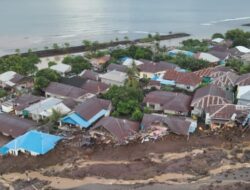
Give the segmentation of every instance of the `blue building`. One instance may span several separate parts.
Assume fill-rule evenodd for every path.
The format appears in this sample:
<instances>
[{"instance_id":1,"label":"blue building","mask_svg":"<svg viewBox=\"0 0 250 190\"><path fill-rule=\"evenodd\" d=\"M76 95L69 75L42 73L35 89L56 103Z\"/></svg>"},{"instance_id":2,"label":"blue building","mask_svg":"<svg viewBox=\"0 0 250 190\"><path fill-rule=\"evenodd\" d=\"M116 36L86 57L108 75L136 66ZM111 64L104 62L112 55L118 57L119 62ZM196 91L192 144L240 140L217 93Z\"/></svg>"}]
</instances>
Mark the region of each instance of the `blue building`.
<instances>
[{"instance_id":1,"label":"blue building","mask_svg":"<svg viewBox=\"0 0 250 190\"><path fill-rule=\"evenodd\" d=\"M75 108L74 111L63 118L61 119L60 124L60 125L67 124L71 126L76 126L82 128L88 128L94 123L101 118L110 114L111 107L111 101L107 100L100 99L96 98L91 98L82 103Z\"/></svg>"},{"instance_id":2,"label":"blue building","mask_svg":"<svg viewBox=\"0 0 250 190\"><path fill-rule=\"evenodd\" d=\"M26 153L27 152L34 156L39 155L43 155L45 154L54 148L58 141L59 141L63 138L61 137L44 133L35 130L31 130L23 135L18 137L11 141L7 144L0 148L0 154L2 155L11 154L16 155L20 152Z\"/></svg>"},{"instance_id":3,"label":"blue building","mask_svg":"<svg viewBox=\"0 0 250 190\"><path fill-rule=\"evenodd\" d=\"M189 57L193 57L194 55L194 53L190 51L187 51L176 49L169 51L167 54L170 56L174 57L178 55L178 54L182 54L188 56Z\"/></svg>"}]
</instances>

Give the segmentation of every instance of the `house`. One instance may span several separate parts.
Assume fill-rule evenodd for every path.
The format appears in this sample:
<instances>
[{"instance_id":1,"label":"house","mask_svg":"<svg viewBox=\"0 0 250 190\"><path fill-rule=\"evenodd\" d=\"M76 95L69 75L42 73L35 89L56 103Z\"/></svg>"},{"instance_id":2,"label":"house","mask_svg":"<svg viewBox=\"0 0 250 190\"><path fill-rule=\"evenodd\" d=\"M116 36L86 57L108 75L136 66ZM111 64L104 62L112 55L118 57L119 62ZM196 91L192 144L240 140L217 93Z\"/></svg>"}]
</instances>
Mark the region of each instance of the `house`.
<instances>
[{"instance_id":1,"label":"house","mask_svg":"<svg viewBox=\"0 0 250 190\"><path fill-rule=\"evenodd\" d=\"M3 135L13 137L11 138L15 138L21 135L22 135L31 129L35 128L37 124L32 121L7 114L3 113L1 113L0 116L0 123L1 123L0 127L0 131Z\"/></svg>"},{"instance_id":2,"label":"house","mask_svg":"<svg viewBox=\"0 0 250 190\"><path fill-rule=\"evenodd\" d=\"M133 59L128 57L127 57L123 59L122 60L122 65L128 67L132 67L133 63L134 64L137 66L141 65L142 63L143 65L143 62L138 60Z\"/></svg>"},{"instance_id":3,"label":"house","mask_svg":"<svg viewBox=\"0 0 250 190\"><path fill-rule=\"evenodd\" d=\"M111 57L110 55L106 55L98 58L94 58L90 60L90 62L94 68L99 69L103 67L104 65L110 61Z\"/></svg>"},{"instance_id":4,"label":"house","mask_svg":"<svg viewBox=\"0 0 250 190\"><path fill-rule=\"evenodd\" d=\"M246 54L250 53L250 49L247 48L243 46L237 46L231 49L230 50L231 56L234 57L239 58L245 54Z\"/></svg>"},{"instance_id":5,"label":"house","mask_svg":"<svg viewBox=\"0 0 250 190\"><path fill-rule=\"evenodd\" d=\"M47 98L41 101L31 105L23 110L23 113L24 117L30 117L34 120L37 121L42 120L49 117L53 114L53 110L57 111L58 112L63 115L68 113L71 112L71 109L67 106L64 104L62 99L59 99L51 97L49 98Z\"/></svg>"},{"instance_id":6,"label":"house","mask_svg":"<svg viewBox=\"0 0 250 190\"><path fill-rule=\"evenodd\" d=\"M172 49L174 50L168 51L167 55L172 56L170 57L174 57L178 55L179 54L186 55L184 56L193 57L194 55L194 53L190 51L181 50L177 49Z\"/></svg>"},{"instance_id":7,"label":"house","mask_svg":"<svg viewBox=\"0 0 250 190\"><path fill-rule=\"evenodd\" d=\"M0 148L0 154L3 155L11 154L17 156L18 156L19 152L26 153L28 153L33 156L42 155L47 154L50 150L54 149L55 145L63 138L58 136L57 136L40 132L35 130L32 130L16 138Z\"/></svg>"},{"instance_id":8,"label":"house","mask_svg":"<svg viewBox=\"0 0 250 190\"><path fill-rule=\"evenodd\" d=\"M226 90L233 90L233 89L235 86L235 84L239 76L234 72L228 71L230 72L226 72L220 76L219 76L216 78L212 80L212 84L216 85Z\"/></svg>"},{"instance_id":9,"label":"house","mask_svg":"<svg viewBox=\"0 0 250 190\"><path fill-rule=\"evenodd\" d=\"M217 44L220 44L224 42L225 40L222 38L215 38L210 41Z\"/></svg>"},{"instance_id":10,"label":"house","mask_svg":"<svg viewBox=\"0 0 250 190\"><path fill-rule=\"evenodd\" d=\"M245 118L250 112L250 107L248 106L242 106L231 104L221 104L219 105L212 105L206 108L205 113L206 113L206 117L205 122L206 124L211 126L212 129L218 128L228 122L232 121L236 121L241 118Z\"/></svg>"},{"instance_id":11,"label":"house","mask_svg":"<svg viewBox=\"0 0 250 190\"><path fill-rule=\"evenodd\" d=\"M1 111L5 113L9 113L13 111L14 109L14 105L12 101L8 100L4 102L1 104Z\"/></svg>"},{"instance_id":12,"label":"house","mask_svg":"<svg viewBox=\"0 0 250 190\"><path fill-rule=\"evenodd\" d=\"M7 72L0 74L0 87L5 88L12 88L14 87L20 90L24 88L31 88L33 85L33 79L30 77L26 77L19 74L13 71L7 71Z\"/></svg>"},{"instance_id":13,"label":"house","mask_svg":"<svg viewBox=\"0 0 250 190\"><path fill-rule=\"evenodd\" d=\"M244 74L238 77L238 79L236 81L236 85L239 86L246 86L250 85L250 73L246 73L248 74Z\"/></svg>"},{"instance_id":14,"label":"house","mask_svg":"<svg viewBox=\"0 0 250 190\"><path fill-rule=\"evenodd\" d=\"M123 86L125 82L127 79L128 78L126 73L114 70L109 72L108 72L104 74L99 75L99 78L102 80L100 81L106 84L111 85Z\"/></svg>"},{"instance_id":15,"label":"house","mask_svg":"<svg viewBox=\"0 0 250 190\"><path fill-rule=\"evenodd\" d=\"M80 88L85 84L87 80L88 80L90 79L85 79L79 76L74 76L70 77L61 77L60 81L59 82L66 85L73 86L79 88Z\"/></svg>"},{"instance_id":16,"label":"house","mask_svg":"<svg viewBox=\"0 0 250 190\"><path fill-rule=\"evenodd\" d=\"M109 64L109 66L107 68L107 72L109 72L115 70L117 71L126 73L128 68L129 67L123 66L125 65L113 64Z\"/></svg>"},{"instance_id":17,"label":"house","mask_svg":"<svg viewBox=\"0 0 250 190\"><path fill-rule=\"evenodd\" d=\"M144 114L141 124L141 130L144 131L148 132L149 131L153 131L158 130L159 127L163 127L167 129L169 131L178 135L183 135L188 136L189 134L194 132L197 127L197 122L187 118L169 116L156 114Z\"/></svg>"},{"instance_id":18,"label":"house","mask_svg":"<svg viewBox=\"0 0 250 190\"><path fill-rule=\"evenodd\" d=\"M36 96L29 94L24 94L24 95L17 97L13 102L13 110L14 110L16 115L21 115L23 114L23 110L33 104L39 102L45 98L37 96Z\"/></svg>"},{"instance_id":19,"label":"house","mask_svg":"<svg viewBox=\"0 0 250 190\"><path fill-rule=\"evenodd\" d=\"M56 98L65 99L70 98L80 102L84 100L86 98L94 96L91 94L89 94L84 90L80 88L74 86L68 85L61 83L55 82L51 82L45 89L45 95L48 99L48 97L52 97Z\"/></svg>"},{"instance_id":20,"label":"house","mask_svg":"<svg viewBox=\"0 0 250 190\"><path fill-rule=\"evenodd\" d=\"M163 78L164 80L173 81L175 82L175 86L178 88L186 90L192 92L197 88L198 88L202 81L202 80L199 76L194 73L190 72L179 72L175 70L167 70L165 73Z\"/></svg>"},{"instance_id":21,"label":"house","mask_svg":"<svg viewBox=\"0 0 250 190\"><path fill-rule=\"evenodd\" d=\"M49 68L55 71L61 75L61 76L65 76L67 73L71 72L71 68L72 69L70 65L66 64L61 63L54 65Z\"/></svg>"},{"instance_id":22,"label":"house","mask_svg":"<svg viewBox=\"0 0 250 190\"><path fill-rule=\"evenodd\" d=\"M201 53L197 53L195 56L197 59L206 61L210 63L211 64L216 64L221 61L220 60L218 57L216 57L213 55L209 53L199 52Z\"/></svg>"},{"instance_id":23,"label":"house","mask_svg":"<svg viewBox=\"0 0 250 190\"><path fill-rule=\"evenodd\" d=\"M240 105L246 105L250 106L250 85L246 86L239 86L237 90L237 104Z\"/></svg>"},{"instance_id":24,"label":"house","mask_svg":"<svg viewBox=\"0 0 250 190\"><path fill-rule=\"evenodd\" d=\"M73 111L73 112L64 117L60 120L60 125L67 124L71 126L76 126L82 128L88 128L94 123L101 118L105 116L109 116L110 112L112 108L111 101L97 98L92 98L86 100L82 103L77 106L76 107Z\"/></svg>"},{"instance_id":25,"label":"house","mask_svg":"<svg viewBox=\"0 0 250 190\"><path fill-rule=\"evenodd\" d=\"M199 70L194 72L197 75L203 78L203 80L207 81L208 80L210 82L215 79L229 72L234 73L234 70L233 70L228 67L226 67L222 65L219 65L215 67L210 67Z\"/></svg>"},{"instance_id":26,"label":"house","mask_svg":"<svg viewBox=\"0 0 250 190\"><path fill-rule=\"evenodd\" d=\"M154 91L149 93L148 93L144 99L144 103L147 104L145 105L154 111L159 112L163 112L167 114L176 115L188 115L191 110L190 105L192 98L189 96L182 93L178 93L162 91Z\"/></svg>"},{"instance_id":27,"label":"house","mask_svg":"<svg viewBox=\"0 0 250 190\"><path fill-rule=\"evenodd\" d=\"M98 81L98 77L99 79L98 75L99 74L91 70L86 70L82 71L79 75L80 77L86 80L91 80Z\"/></svg>"},{"instance_id":28,"label":"house","mask_svg":"<svg viewBox=\"0 0 250 190\"><path fill-rule=\"evenodd\" d=\"M243 61L245 65L249 65L250 63L250 53L246 53L248 54L245 54L241 56L241 60Z\"/></svg>"},{"instance_id":29,"label":"house","mask_svg":"<svg viewBox=\"0 0 250 190\"><path fill-rule=\"evenodd\" d=\"M140 60L144 63L138 66L139 72L139 77L142 78L151 78L155 76L160 76L160 75L165 73L166 70L171 69L178 69L179 67L177 65L165 62L158 62L158 63L146 60Z\"/></svg>"},{"instance_id":30,"label":"house","mask_svg":"<svg viewBox=\"0 0 250 190\"><path fill-rule=\"evenodd\" d=\"M95 95L106 92L106 90L107 92L110 86L109 85L99 81L87 80L82 86L81 88L87 92L89 94L93 94Z\"/></svg>"},{"instance_id":31,"label":"house","mask_svg":"<svg viewBox=\"0 0 250 190\"><path fill-rule=\"evenodd\" d=\"M249 53L250 53L250 49L246 47L242 46L236 46L235 48L240 52L244 54Z\"/></svg>"},{"instance_id":32,"label":"house","mask_svg":"<svg viewBox=\"0 0 250 190\"><path fill-rule=\"evenodd\" d=\"M208 53L218 58L219 58L219 63L221 64L225 64L227 60L228 60L230 56L230 52L228 50L224 51L213 50L209 50Z\"/></svg>"},{"instance_id":33,"label":"house","mask_svg":"<svg viewBox=\"0 0 250 190\"><path fill-rule=\"evenodd\" d=\"M224 90L217 86L212 84L209 85L204 87L203 87L197 90L196 91L194 95L193 99L191 103L191 107L193 107L193 109L192 114L194 115L201 116L206 108L212 105L217 105L230 103L231 101L229 98L229 96Z\"/></svg>"},{"instance_id":34,"label":"house","mask_svg":"<svg viewBox=\"0 0 250 190\"><path fill-rule=\"evenodd\" d=\"M139 132L140 126L138 122L131 121L126 119L120 119L112 117L104 117L94 125L91 131L99 130L109 134L115 142L119 143L123 143L127 140L134 135Z\"/></svg>"}]
</instances>

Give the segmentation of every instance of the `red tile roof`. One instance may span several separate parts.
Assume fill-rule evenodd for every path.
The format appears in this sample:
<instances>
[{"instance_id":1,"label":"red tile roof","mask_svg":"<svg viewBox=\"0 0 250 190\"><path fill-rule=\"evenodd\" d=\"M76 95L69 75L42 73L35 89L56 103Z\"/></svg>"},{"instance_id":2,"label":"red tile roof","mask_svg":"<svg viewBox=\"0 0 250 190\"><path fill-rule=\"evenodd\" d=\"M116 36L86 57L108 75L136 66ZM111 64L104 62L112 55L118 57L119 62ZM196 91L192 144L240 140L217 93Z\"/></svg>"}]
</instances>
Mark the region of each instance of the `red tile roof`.
<instances>
[{"instance_id":1,"label":"red tile roof","mask_svg":"<svg viewBox=\"0 0 250 190\"><path fill-rule=\"evenodd\" d=\"M202 80L199 76L194 73L190 72L179 72L175 70L167 70L164 76L164 79L168 80L172 80L176 82L178 84L182 84L186 85L195 86L199 85L202 81Z\"/></svg>"}]
</instances>

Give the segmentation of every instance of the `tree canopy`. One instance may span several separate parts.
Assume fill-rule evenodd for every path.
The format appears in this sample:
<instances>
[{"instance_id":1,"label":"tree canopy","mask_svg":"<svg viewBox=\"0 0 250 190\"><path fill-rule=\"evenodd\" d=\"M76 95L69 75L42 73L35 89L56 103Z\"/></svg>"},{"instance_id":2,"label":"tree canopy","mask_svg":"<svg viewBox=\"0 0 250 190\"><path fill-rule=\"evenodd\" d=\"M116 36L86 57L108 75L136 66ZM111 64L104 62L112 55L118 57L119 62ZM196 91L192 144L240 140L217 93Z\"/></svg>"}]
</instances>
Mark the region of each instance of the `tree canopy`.
<instances>
[{"instance_id":1,"label":"tree canopy","mask_svg":"<svg viewBox=\"0 0 250 190\"><path fill-rule=\"evenodd\" d=\"M204 41L201 41L197 39L187 39L189 40L185 40L182 42L183 46L182 45L181 49L189 51L196 53L197 52L207 52L209 50L209 46L208 42Z\"/></svg>"},{"instance_id":2,"label":"tree canopy","mask_svg":"<svg viewBox=\"0 0 250 190\"><path fill-rule=\"evenodd\" d=\"M52 81L56 82L60 80L61 76L55 71L48 68L47 69L43 69L37 72L35 78L34 82L35 81L34 85L35 89L40 90L41 90L49 85L50 82Z\"/></svg>"},{"instance_id":3,"label":"tree canopy","mask_svg":"<svg viewBox=\"0 0 250 190\"><path fill-rule=\"evenodd\" d=\"M116 59L120 59L127 56L135 59L145 59L152 60L153 54L153 52L148 48L141 47L133 45L126 49L117 49L113 51L112 50L111 56Z\"/></svg>"},{"instance_id":4,"label":"tree canopy","mask_svg":"<svg viewBox=\"0 0 250 190\"><path fill-rule=\"evenodd\" d=\"M63 63L71 65L72 69L72 72L76 74L78 74L82 72L82 71L86 69L90 69L91 68L91 64L85 59L84 58L83 56L68 56L64 58Z\"/></svg>"},{"instance_id":5,"label":"tree canopy","mask_svg":"<svg viewBox=\"0 0 250 190\"><path fill-rule=\"evenodd\" d=\"M107 99L112 101L112 104L114 108L113 116L119 116L128 117L132 119L137 120L142 119L138 116L142 116L141 111L141 106L140 108L143 98L143 93L141 89L137 89L132 87L122 86L124 87L112 86L107 93L103 95L103 98Z\"/></svg>"},{"instance_id":6,"label":"tree canopy","mask_svg":"<svg viewBox=\"0 0 250 190\"><path fill-rule=\"evenodd\" d=\"M39 63L40 60L39 59L35 54L29 54L28 56L14 55L9 56L0 58L0 73L2 73L8 71L14 71L20 74L25 75L29 75L34 73L37 69L36 65L35 64Z\"/></svg>"},{"instance_id":7,"label":"tree canopy","mask_svg":"<svg viewBox=\"0 0 250 190\"><path fill-rule=\"evenodd\" d=\"M231 30L227 31L225 35L226 39L229 39L233 41L233 45L236 46L243 46L250 47L250 32L246 32L240 29L233 29L235 30Z\"/></svg>"}]
</instances>

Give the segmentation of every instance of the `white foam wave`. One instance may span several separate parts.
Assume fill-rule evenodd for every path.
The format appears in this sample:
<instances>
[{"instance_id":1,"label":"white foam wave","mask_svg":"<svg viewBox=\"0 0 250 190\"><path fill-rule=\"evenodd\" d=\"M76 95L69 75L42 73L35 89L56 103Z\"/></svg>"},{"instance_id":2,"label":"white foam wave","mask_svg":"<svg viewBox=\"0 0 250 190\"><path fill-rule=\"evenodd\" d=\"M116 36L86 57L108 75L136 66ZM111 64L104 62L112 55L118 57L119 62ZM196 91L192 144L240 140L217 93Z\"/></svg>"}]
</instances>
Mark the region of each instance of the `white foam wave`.
<instances>
[{"instance_id":1,"label":"white foam wave","mask_svg":"<svg viewBox=\"0 0 250 190\"><path fill-rule=\"evenodd\" d=\"M143 31L134 31L134 33L141 34L149 34L151 32Z\"/></svg>"},{"instance_id":2,"label":"white foam wave","mask_svg":"<svg viewBox=\"0 0 250 190\"><path fill-rule=\"evenodd\" d=\"M250 17L239 17L237 18L230 18L221 20L213 21L207 23L203 23L200 25L209 26L215 24L227 22L237 21L244 20L249 20L250 18Z\"/></svg>"},{"instance_id":3,"label":"white foam wave","mask_svg":"<svg viewBox=\"0 0 250 190\"><path fill-rule=\"evenodd\" d=\"M118 31L119 34L127 34L129 32L127 31L123 30L125 31Z\"/></svg>"}]
</instances>

